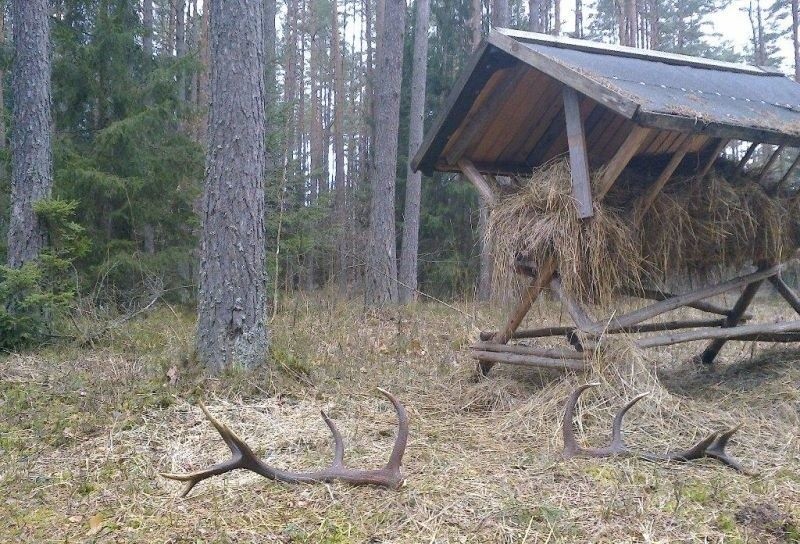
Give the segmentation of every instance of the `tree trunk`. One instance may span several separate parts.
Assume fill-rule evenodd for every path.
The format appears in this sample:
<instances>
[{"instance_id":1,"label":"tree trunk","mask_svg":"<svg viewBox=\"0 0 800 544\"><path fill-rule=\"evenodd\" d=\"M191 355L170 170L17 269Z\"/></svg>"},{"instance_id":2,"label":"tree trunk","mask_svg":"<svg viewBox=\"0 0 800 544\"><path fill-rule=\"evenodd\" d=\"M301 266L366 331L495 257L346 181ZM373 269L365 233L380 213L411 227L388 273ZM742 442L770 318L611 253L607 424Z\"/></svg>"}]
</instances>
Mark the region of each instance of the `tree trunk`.
<instances>
[{"instance_id":1,"label":"tree trunk","mask_svg":"<svg viewBox=\"0 0 800 544\"><path fill-rule=\"evenodd\" d=\"M478 47L482 38L482 4L481 0L472 0L471 5L471 14L470 23L472 39L471 40L471 48L474 52Z\"/></svg>"},{"instance_id":2,"label":"tree trunk","mask_svg":"<svg viewBox=\"0 0 800 544\"><path fill-rule=\"evenodd\" d=\"M583 5L582 0L575 0L575 37L579 39L583 39L584 35L583 24Z\"/></svg>"},{"instance_id":3,"label":"tree trunk","mask_svg":"<svg viewBox=\"0 0 800 544\"><path fill-rule=\"evenodd\" d=\"M508 0L493 0L492 21L494 27L509 27L509 4Z\"/></svg>"},{"instance_id":4,"label":"tree trunk","mask_svg":"<svg viewBox=\"0 0 800 544\"><path fill-rule=\"evenodd\" d=\"M384 6L383 35L378 42L378 61L376 69L375 132L375 150L370 215L370 246L367 257L366 286L366 300L368 304L378 305L398 302L394 204L398 142L399 116L406 6L405 0L384 0Z\"/></svg>"},{"instance_id":5,"label":"tree trunk","mask_svg":"<svg viewBox=\"0 0 800 544\"><path fill-rule=\"evenodd\" d=\"M142 35L143 51L146 59L151 59L153 54L153 5L152 0L142 0L142 22L143 28Z\"/></svg>"},{"instance_id":6,"label":"tree trunk","mask_svg":"<svg viewBox=\"0 0 800 544\"><path fill-rule=\"evenodd\" d=\"M175 43L176 58L180 60L184 58L186 54L186 45L185 0L175 0L175 35L176 45ZM186 82L185 69L179 67L178 86L178 99L182 102L186 101Z\"/></svg>"},{"instance_id":7,"label":"tree trunk","mask_svg":"<svg viewBox=\"0 0 800 544\"><path fill-rule=\"evenodd\" d=\"M8 233L8 265L18 267L36 258L46 242L46 235L34 211L34 203L50 196L52 183L51 124L51 96L50 89L51 61L49 46L49 0L12 0L11 7L15 48L12 91L13 104L11 212Z\"/></svg>"},{"instance_id":8,"label":"tree trunk","mask_svg":"<svg viewBox=\"0 0 800 544\"><path fill-rule=\"evenodd\" d=\"M429 0L416 0L416 13L411 90L411 100L409 118L409 142L402 247L399 275L399 299L402 304L416 300L418 267L418 252L421 194L421 173L412 171L411 160L421 145L423 137L427 70L429 15Z\"/></svg>"},{"instance_id":9,"label":"tree trunk","mask_svg":"<svg viewBox=\"0 0 800 544\"><path fill-rule=\"evenodd\" d=\"M226 0L213 2L210 25L211 77L211 103L209 119L209 138L203 199L197 341L198 357L214 372L235 364L250 368L265 360L268 344L266 324L265 219L263 178L265 166L265 116L262 0Z\"/></svg>"},{"instance_id":10,"label":"tree trunk","mask_svg":"<svg viewBox=\"0 0 800 544\"><path fill-rule=\"evenodd\" d=\"M345 163L344 136L344 110L345 102L343 61L340 42L339 31L338 0L333 0L331 11L331 57L333 68L334 90L334 107L333 132L335 163L335 177L334 214L337 228L343 233L336 239L336 276L338 289L341 295L347 291L347 243L346 238L355 234L346 230L347 225ZM352 160L349 164L350 172L354 172L354 165Z\"/></svg>"},{"instance_id":11,"label":"tree trunk","mask_svg":"<svg viewBox=\"0 0 800 544\"><path fill-rule=\"evenodd\" d=\"M794 58L794 64L795 80L800 83L800 30L800 0L791 0L792 27L792 42Z\"/></svg>"},{"instance_id":12,"label":"tree trunk","mask_svg":"<svg viewBox=\"0 0 800 544\"><path fill-rule=\"evenodd\" d=\"M552 31L554 35L561 35L561 0L554 0L554 8L553 29Z\"/></svg>"}]
</instances>

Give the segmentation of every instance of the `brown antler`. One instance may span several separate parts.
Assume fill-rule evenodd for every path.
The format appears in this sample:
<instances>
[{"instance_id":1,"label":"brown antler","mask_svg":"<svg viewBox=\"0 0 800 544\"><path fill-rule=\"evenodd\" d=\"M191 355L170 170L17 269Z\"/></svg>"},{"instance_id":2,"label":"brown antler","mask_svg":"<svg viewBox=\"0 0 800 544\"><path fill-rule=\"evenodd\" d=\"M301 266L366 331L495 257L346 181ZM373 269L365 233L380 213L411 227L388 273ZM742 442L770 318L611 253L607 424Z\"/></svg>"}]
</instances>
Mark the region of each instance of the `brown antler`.
<instances>
[{"instance_id":1,"label":"brown antler","mask_svg":"<svg viewBox=\"0 0 800 544\"><path fill-rule=\"evenodd\" d=\"M605 457L625 455L634 456L650 461L670 461L685 462L706 457L711 457L740 472L747 473L740 463L726 453L725 448L732 435L738 430L738 426L721 433L715 432L698 442L689 449L669 452L665 454L643 453L631 452L624 443L622 426L625 414L640 400L649 393L640 394L623 406L614 417L610 444L602 448L584 448L578 445L572 426L575 408L578 400L584 391L600 384L590 383L579 387L572 392L566 403L562 428L564 444L563 456L568 459L575 456L590 457Z\"/></svg>"},{"instance_id":2,"label":"brown antler","mask_svg":"<svg viewBox=\"0 0 800 544\"><path fill-rule=\"evenodd\" d=\"M355 485L372 485L398 489L405 479L401 472L401 464L408 438L408 416L406 410L394 395L382 389L377 389L394 405L398 419L398 430L393 449L386 465L382 469L364 470L351 469L344 466L344 445L342 437L334 422L322 410L321 415L333 435L334 445L334 457L330 466L322 470L311 472L292 472L271 467L258 458L248 445L224 424L213 417L201 401L200 406L206 416L219 433L232 453L230 458L207 469L185 474L161 473L164 478L187 482L181 496L185 497L196 484L210 477L239 469L246 469L272 480L294 483L327 482L338 480Z\"/></svg>"},{"instance_id":3,"label":"brown antler","mask_svg":"<svg viewBox=\"0 0 800 544\"><path fill-rule=\"evenodd\" d=\"M580 396L587 389L601 385L598 383L591 383L581 386L572 392L566 404L562 428L564 444L563 457L568 458L577 456L586 457L605 457L628 454L628 450L624 443L622 428L624 417L629 410L640 400L650 393L642 393L630 401L617 412L612 423L611 441L608 446L601 448L584 448L578 445L572 426L575 407Z\"/></svg>"}]
</instances>

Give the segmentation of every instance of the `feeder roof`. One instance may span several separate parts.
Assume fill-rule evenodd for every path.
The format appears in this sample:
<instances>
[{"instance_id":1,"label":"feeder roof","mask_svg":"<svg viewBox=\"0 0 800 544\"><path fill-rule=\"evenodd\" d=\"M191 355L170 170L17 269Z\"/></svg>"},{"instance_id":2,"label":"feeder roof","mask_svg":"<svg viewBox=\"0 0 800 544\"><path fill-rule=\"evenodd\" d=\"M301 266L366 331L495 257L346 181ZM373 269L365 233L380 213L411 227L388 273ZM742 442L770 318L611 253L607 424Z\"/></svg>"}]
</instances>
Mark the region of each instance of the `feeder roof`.
<instances>
[{"instance_id":1,"label":"feeder roof","mask_svg":"<svg viewBox=\"0 0 800 544\"><path fill-rule=\"evenodd\" d=\"M800 147L800 85L772 69L498 28L492 31L472 57L413 160L412 167L429 174L434 170L456 171L459 158L469 159L482 172L503 173L524 172L568 151L562 92L565 85L580 92L580 109L585 128L588 159L594 168L609 160L635 124L654 129L636 155L664 155L675 151L688 134L696 134L690 152L710 151L719 141L731 139Z\"/></svg>"}]
</instances>

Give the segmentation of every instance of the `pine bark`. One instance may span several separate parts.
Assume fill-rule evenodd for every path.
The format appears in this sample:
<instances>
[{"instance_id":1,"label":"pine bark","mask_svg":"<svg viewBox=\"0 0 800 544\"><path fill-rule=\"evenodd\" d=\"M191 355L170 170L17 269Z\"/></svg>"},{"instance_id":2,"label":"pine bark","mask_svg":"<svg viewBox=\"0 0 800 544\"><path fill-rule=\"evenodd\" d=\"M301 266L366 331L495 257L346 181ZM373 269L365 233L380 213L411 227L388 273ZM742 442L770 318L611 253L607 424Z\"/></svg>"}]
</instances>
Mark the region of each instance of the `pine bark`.
<instances>
[{"instance_id":1,"label":"pine bark","mask_svg":"<svg viewBox=\"0 0 800 544\"><path fill-rule=\"evenodd\" d=\"M337 226L345 235L348 222L346 206L347 192L345 173L344 126L344 110L346 97L344 91L344 73L339 31L338 2L334 0L332 4L331 15L331 58L333 66L334 106L333 129L335 172L334 183L335 187L334 202L334 214ZM347 289L347 235L337 236L336 247L336 275L337 285L340 293L345 293ZM355 165L350 160L351 173ZM350 231L349 236L354 235Z\"/></svg>"},{"instance_id":2,"label":"pine bark","mask_svg":"<svg viewBox=\"0 0 800 544\"><path fill-rule=\"evenodd\" d=\"M210 35L211 69L211 103L209 119L209 142L206 161L206 175L202 206L202 222L199 302L198 307L197 350L200 360L213 372L234 365L250 368L265 360L269 341L266 327L265 216L263 179L266 159L265 140L265 110L262 0L227 0L214 2L211 7Z\"/></svg>"},{"instance_id":3,"label":"pine bark","mask_svg":"<svg viewBox=\"0 0 800 544\"><path fill-rule=\"evenodd\" d=\"M153 52L153 5L152 0L142 0L142 20L143 30L142 39L144 56L148 59L152 58Z\"/></svg>"},{"instance_id":4,"label":"pine bark","mask_svg":"<svg viewBox=\"0 0 800 544\"><path fill-rule=\"evenodd\" d=\"M366 278L366 300L368 304L377 305L398 302L394 206L398 141L400 99L406 7L405 0L385 0L378 3L383 3L384 19L379 27L383 32L378 41L375 93L375 146L370 215L370 247L368 251Z\"/></svg>"},{"instance_id":5,"label":"pine bark","mask_svg":"<svg viewBox=\"0 0 800 544\"><path fill-rule=\"evenodd\" d=\"M581 40L584 36L583 21L583 5L582 0L575 0L575 37Z\"/></svg>"},{"instance_id":6,"label":"pine bark","mask_svg":"<svg viewBox=\"0 0 800 544\"><path fill-rule=\"evenodd\" d=\"M792 34L792 41L794 60L794 76L796 81L800 83L800 0L791 0Z\"/></svg>"},{"instance_id":7,"label":"pine bark","mask_svg":"<svg viewBox=\"0 0 800 544\"><path fill-rule=\"evenodd\" d=\"M508 0L493 0L492 22L494 27L508 27L510 15L509 10L509 4Z\"/></svg>"},{"instance_id":8,"label":"pine bark","mask_svg":"<svg viewBox=\"0 0 800 544\"><path fill-rule=\"evenodd\" d=\"M471 47L472 51L476 50L478 47L482 38L482 0L471 0L471 17L469 23L471 31Z\"/></svg>"},{"instance_id":9,"label":"pine bark","mask_svg":"<svg viewBox=\"0 0 800 544\"><path fill-rule=\"evenodd\" d=\"M12 69L13 73L12 96L14 103L11 154L12 173L11 210L8 234L8 265L18 267L37 258L46 241L45 232L34 211L35 202L50 197L52 185L51 118L51 94L50 77L51 73L49 4L48 0L12 0L11 5L15 54Z\"/></svg>"},{"instance_id":10,"label":"pine bark","mask_svg":"<svg viewBox=\"0 0 800 544\"><path fill-rule=\"evenodd\" d=\"M186 10L185 0L175 0L175 50L177 59L183 59L186 54L186 31L185 8ZM178 86L178 96L180 101L186 101L186 78L184 69L179 67Z\"/></svg>"},{"instance_id":11,"label":"pine bark","mask_svg":"<svg viewBox=\"0 0 800 544\"><path fill-rule=\"evenodd\" d=\"M414 172L411 166L411 160L421 145L423 137L427 71L429 16L429 0L416 0L416 14L412 72L409 129L408 166L407 170L401 259L399 273L399 299L401 303L407 303L416 299L417 291L419 231L420 221L421 191L421 172Z\"/></svg>"}]
</instances>

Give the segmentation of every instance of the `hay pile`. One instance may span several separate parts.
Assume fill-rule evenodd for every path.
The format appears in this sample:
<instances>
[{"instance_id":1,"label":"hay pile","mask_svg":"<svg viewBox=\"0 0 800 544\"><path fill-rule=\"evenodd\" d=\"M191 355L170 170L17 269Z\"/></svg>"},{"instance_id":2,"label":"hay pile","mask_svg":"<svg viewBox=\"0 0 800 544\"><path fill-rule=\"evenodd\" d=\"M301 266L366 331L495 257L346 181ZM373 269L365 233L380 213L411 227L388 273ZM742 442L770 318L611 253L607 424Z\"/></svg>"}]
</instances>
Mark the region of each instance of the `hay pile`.
<instances>
[{"instance_id":1,"label":"hay pile","mask_svg":"<svg viewBox=\"0 0 800 544\"><path fill-rule=\"evenodd\" d=\"M579 220L571 192L570 171L567 160L561 159L542 166L520 185L518 190L499 199L492 210L488 234L494 249L497 292L507 291L512 281L508 264L518 258L541 264L549 255L556 258L565 290L578 300L587 303L606 305L624 291L647 285L660 286L668 282L688 278L708 278L723 270L738 269L755 263L785 259L799 246L800 226L795 199L771 196L753 179L746 177L723 177L721 167L705 177L675 177L659 194L638 228L633 224L633 210L654 178L652 174L627 170L602 204L595 204L594 218L588 222Z\"/></svg>"}]
</instances>

